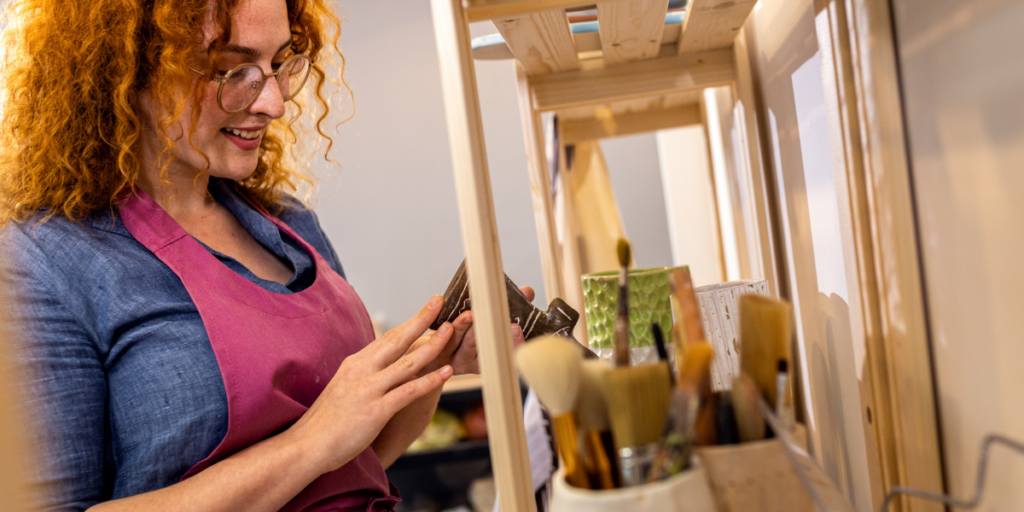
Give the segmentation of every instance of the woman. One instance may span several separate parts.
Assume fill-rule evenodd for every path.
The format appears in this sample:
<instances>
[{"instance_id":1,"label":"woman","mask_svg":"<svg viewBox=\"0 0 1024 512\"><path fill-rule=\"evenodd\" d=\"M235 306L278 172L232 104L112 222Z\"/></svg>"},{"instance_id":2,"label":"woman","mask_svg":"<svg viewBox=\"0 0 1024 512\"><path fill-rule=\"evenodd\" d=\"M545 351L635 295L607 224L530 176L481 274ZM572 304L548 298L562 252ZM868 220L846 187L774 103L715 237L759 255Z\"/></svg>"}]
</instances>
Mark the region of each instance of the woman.
<instances>
[{"instance_id":1,"label":"woman","mask_svg":"<svg viewBox=\"0 0 1024 512\"><path fill-rule=\"evenodd\" d=\"M32 377L28 391L43 426L38 432L48 508L57 510L390 510L399 499L383 472L420 433L434 412L442 384L454 374L475 371L475 348L469 312L420 339L442 307L437 295L414 317L375 341L363 303L342 277L336 255L313 214L287 195L305 177L285 165L292 120L289 104L309 81L324 116L322 60L337 48L326 32L338 23L323 0L96 0L84 3L61 0L21 0L9 8L2 108L4 139L0 154L0 223L3 227L4 269L20 298L15 313Z\"/></svg>"}]
</instances>

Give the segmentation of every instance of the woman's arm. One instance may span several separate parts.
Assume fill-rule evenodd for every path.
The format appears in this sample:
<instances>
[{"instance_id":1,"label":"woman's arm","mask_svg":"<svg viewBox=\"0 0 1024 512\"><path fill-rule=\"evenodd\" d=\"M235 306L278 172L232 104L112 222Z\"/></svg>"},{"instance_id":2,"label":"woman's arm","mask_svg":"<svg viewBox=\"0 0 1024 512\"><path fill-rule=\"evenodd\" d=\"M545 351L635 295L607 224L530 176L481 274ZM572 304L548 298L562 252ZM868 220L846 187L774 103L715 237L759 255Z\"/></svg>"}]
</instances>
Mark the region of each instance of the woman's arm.
<instances>
[{"instance_id":1,"label":"woman's arm","mask_svg":"<svg viewBox=\"0 0 1024 512\"><path fill-rule=\"evenodd\" d=\"M89 510L97 512L148 510L193 510L197 511L278 510L321 474L338 469L368 447L392 417L418 399L437 390L452 374L451 366L444 366L421 377L416 374L434 360L451 339L454 329L447 323L413 351L408 349L427 328L440 311L441 297L436 297L413 318L374 341L361 351L346 358L324 391L305 414L289 429L219 462L187 480L159 490L99 504Z\"/></svg>"}]
</instances>

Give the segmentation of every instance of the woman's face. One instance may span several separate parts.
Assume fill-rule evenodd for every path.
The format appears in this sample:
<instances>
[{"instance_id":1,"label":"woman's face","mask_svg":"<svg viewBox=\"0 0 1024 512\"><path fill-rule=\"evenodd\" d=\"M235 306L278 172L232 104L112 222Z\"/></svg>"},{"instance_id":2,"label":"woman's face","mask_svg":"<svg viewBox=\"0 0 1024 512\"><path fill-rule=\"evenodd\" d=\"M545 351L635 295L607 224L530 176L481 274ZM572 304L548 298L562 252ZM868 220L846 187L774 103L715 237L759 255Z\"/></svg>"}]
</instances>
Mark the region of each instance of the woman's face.
<instances>
[{"instance_id":1,"label":"woman's face","mask_svg":"<svg viewBox=\"0 0 1024 512\"><path fill-rule=\"evenodd\" d=\"M195 130L192 135L192 143L209 158L209 175L234 180L245 179L253 173L257 165L259 148L264 134L270 122L283 116L285 112L285 105L275 79L268 78L258 97L242 111L231 114L226 113L218 106L217 95L219 83L204 78L208 83ZM231 17L231 39L220 51L214 65L216 71L225 72L240 64L256 63L268 74L288 56L291 37L285 0L242 0ZM183 113L177 124L169 130L177 162L173 166L189 174L197 174L206 167L203 157L190 146L187 136L177 137L188 132L194 99L185 102ZM206 32L207 46L214 37L211 22Z\"/></svg>"}]
</instances>

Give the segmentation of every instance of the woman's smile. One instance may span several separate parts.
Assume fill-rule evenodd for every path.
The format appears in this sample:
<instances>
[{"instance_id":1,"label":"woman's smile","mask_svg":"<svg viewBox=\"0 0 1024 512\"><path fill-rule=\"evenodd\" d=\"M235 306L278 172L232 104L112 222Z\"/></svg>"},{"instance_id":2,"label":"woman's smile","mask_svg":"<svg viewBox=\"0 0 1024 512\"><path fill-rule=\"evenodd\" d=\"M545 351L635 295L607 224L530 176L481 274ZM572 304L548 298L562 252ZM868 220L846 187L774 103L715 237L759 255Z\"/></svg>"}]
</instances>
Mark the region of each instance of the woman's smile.
<instances>
[{"instance_id":1,"label":"woman's smile","mask_svg":"<svg viewBox=\"0 0 1024 512\"><path fill-rule=\"evenodd\" d=\"M226 127L221 129L220 133L241 149L249 151L259 148L263 135L266 130L266 126L261 127L252 127L238 128Z\"/></svg>"}]
</instances>

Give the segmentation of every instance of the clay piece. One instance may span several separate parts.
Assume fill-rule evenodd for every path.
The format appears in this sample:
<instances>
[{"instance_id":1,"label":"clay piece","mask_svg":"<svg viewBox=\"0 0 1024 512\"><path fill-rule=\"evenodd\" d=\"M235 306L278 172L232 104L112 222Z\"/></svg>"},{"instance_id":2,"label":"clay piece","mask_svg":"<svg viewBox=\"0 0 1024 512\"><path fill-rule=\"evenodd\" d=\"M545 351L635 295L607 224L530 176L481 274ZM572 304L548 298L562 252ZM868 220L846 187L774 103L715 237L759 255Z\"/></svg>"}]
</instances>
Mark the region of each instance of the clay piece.
<instances>
[{"instance_id":1,"label":"clay piece","mask_svg":"<svg viewBox=\"0 0 1024 512\"><path fill-rule=\"evenodd\" d=\"M511 320L522 328L525 340L545 335L557 335L572 339L572 333L580 317L579 313L560 298L553 299L547 311L543 311L533 305L506 274L505 279ZM444 304L440 313L431 328L436 330L445 322L452 322L462 313L472 308L465 259L455 274L443 296Z\"/></svg>"}]
</instances>

